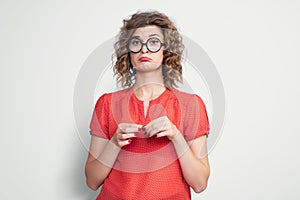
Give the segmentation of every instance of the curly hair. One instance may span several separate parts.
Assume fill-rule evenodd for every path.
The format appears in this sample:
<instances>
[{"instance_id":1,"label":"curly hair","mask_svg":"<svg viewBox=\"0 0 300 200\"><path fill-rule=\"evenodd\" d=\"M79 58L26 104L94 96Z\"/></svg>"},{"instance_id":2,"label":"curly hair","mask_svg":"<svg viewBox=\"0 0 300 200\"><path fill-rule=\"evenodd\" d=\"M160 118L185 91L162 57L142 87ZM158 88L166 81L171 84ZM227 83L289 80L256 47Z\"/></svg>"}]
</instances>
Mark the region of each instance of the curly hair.
<instances>
[{"instance_id":1,"label":"curly hair","mask_svg":"<svg viewBox=\"0 0 300 200\"><path fill-rule=\"evenodd\" d=\"M113 70L116 77L117 82L121 84L122 87L130 87L134 85L135 81L135 70L134 70L130 60L130 56L127 47L128 42L136 29L150 25L155 25L161 28L165 41L165 47L163 53L162 74L163 72L164 83L165 87L171 89L175 87L178 87L177 83L182 81L182 66L181 61L184 48L182 38L177 29L173 23L166 15L156 11L149 12L138 12L134 14L128 19L124 19L117 41L114 45L116 60Z\"/></svg>"}]
</instances>

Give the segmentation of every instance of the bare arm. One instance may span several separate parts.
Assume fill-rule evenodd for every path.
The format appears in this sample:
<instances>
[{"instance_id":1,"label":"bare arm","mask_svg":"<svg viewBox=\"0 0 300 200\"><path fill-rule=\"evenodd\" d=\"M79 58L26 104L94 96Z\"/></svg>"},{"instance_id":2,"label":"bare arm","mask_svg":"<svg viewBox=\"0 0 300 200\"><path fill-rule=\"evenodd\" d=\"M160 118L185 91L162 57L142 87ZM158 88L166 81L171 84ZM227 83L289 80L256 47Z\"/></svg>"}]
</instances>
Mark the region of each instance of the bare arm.
<instances>
[{"instance_id":1,"label":"bare arm","mask_svg":"<svg viewBox=\"0 0 300 200\"><path fill-rule=\"evenodd\" d=\"M172 122L165 116L155 119L145 126L146 132L149 137L155 136L158 137L162 137L167 136L172 142L178 156L181 167L182 172L185 179L188 184L192 187L195 192L200 193L206 188L210 172L210 170L207 153L206 140L206 136L201 136L195 139L188 142L185 140L183 136Z\"/></svg>"},{"instance_id":2,"label":"bare arm","mask_svg":"<svg viewBox=\"0 0 300 200\"><path fill-rule=\"evenodd\" d=\"M124 123L119 125L115 134L110 140L102 138L96 136L92 136L91 141L90 149L88 157L85 168L86 182L91 189L96 190L101 186L109 174L115 162L122 147L126 145L130 144L130 138L135 137L135 133L143 126L135 124L128 124Z\"/></svg>"},{"instance_id":3,"label":"bare arm","mask_svg":"<svg viewBox=\"0 0 300 200\"><path fill-rule=\"evenodd\" d=\"M181 134L177 133L172 141L178 156L182 171L184 177L187 183L192 187L195 192L199 193L203 191L207 186L208 179L210 174L210 170L207 152L206 141L206 136L201 136L187 143Z\"/></svg>"},{"instance_id":4,"label":"bare arm","mask_svg":"<svg viewBox=\"0 0 300 200\"><path fill-rule=\"evenodd\" d=\"M97 137L98 136L92 136L91 141L90 151L88 157L85 168L86 182L89 187L94 190L97 190L102 184L110 172L113 165L119 153L120 149L120 148L110 141L110 140Z\"/></svg>"}]
</instances>

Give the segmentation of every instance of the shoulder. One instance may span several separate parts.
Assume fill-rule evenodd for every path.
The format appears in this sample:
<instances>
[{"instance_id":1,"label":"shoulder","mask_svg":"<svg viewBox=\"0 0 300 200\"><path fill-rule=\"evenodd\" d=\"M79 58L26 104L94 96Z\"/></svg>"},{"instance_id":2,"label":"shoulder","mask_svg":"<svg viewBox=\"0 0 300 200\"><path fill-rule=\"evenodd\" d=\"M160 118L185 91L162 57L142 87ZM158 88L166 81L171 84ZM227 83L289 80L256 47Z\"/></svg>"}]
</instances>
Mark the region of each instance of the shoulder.
<instances>
[{"instance_id":1,"label":"shoulder","mask_svg":"<svg viewBox=\"0 0 300 200\"><path fill-rule=\"evenodd\" d=\"M177 89L173 89L172 91L173 93L176 97L181 103L182 104L186 106L196 103L204 104L204 103L200 96L196 94L192 93L183 92L183 91Z\"/></svg>"},{"instance_id":2,"label":"shoulder","mask_svg":"<svg viewBox=\"0 0 300 200\"><path fill-rule=\"evenodd\" d=\"M97 104L100 100L100 102L102 101L106 101L111 100L112 97L117 98L124 98L122 97L127 96L130 91L130 88L128 88L126 89L120 90L112 92L102 94L99 98L98 97Z\"/></svg>"},{"instance_id":3,"label":"shoulder","mask_svg":"<svg viewBox=\"0 0 300 200\"><path fill-rule=\"evenodd\" d=\"M187 97L185 98L192 97L196 94L190 93L189 93L182 91L178 89L172 89L171 91L176 95L182 97Z\"/></svg>"},{"instance_id":4,"label":"shoulder","mask_svg":"<svg viewBox=\"0 0 300 200\"><path fill-rule=\"evenodd\" d=\"M112 99L115 101L119 99L122 99L126 97L131 91L131 89L129 88L125 88L127 89L124 89L112 92L102 94L97 100L96 104L109 103L113 102L112 101Z\"/></svg>"}]
</instances>

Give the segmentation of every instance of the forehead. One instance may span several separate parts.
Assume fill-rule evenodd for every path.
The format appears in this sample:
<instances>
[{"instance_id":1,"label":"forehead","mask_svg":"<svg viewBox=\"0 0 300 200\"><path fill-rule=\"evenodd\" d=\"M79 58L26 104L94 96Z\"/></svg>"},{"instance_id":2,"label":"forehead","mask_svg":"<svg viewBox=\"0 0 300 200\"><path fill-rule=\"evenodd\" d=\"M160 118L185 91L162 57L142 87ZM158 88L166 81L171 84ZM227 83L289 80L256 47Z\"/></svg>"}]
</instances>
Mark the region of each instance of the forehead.
<instances>
[{"instance_id":1,"label":"forehead","mask_svg":"<svg viewBox=\"0 0 300 200\"><path fill-rule=\"evenodd\" d=\"M136 37L137 36L141 38L141 39L145 39L150 37L152 36L156 36L162 38L163 38L163 34L161 28L157 26L153 25L148 25L150 26L140 27L142 28L137 28L133 34L132 37Z\"/></svg>"}]
</instances>

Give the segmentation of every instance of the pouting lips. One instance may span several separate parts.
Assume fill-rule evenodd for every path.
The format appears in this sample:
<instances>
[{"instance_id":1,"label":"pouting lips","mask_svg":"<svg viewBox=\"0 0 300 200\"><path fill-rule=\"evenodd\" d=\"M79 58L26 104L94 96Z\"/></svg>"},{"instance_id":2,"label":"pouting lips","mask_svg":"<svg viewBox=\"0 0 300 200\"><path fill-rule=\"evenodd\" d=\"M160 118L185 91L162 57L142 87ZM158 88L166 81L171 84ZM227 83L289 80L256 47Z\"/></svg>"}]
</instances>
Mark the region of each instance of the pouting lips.
<instances>
[{"instance_id":1,"label":"pouting lips","mask_svg":"<svg viewBox=\"0 0 300 200\"><path fill-rule=\"evenodd\" d=\"M150 59L152 58L145 57L141 57L140 56L139 61L144 62L152 60Z\"/></svg>"}]
</instances>

